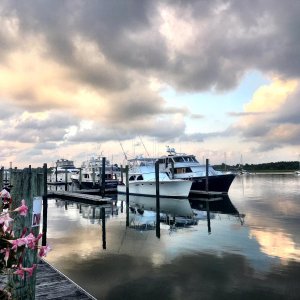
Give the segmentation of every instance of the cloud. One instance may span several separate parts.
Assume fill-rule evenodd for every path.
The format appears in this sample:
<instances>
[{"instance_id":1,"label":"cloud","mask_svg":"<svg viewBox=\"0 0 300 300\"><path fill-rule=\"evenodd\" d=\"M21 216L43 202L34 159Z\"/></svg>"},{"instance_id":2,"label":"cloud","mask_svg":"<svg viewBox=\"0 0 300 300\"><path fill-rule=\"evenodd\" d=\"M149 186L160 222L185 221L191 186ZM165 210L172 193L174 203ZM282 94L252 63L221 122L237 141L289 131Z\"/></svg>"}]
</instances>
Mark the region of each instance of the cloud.
<instances>
[{"instance_id":1,"label":"cloud","mask_svg":"<svg viewBox=\"0 0 300 300\"><path fill-rule=\"evenodd\" d=\"M270 84L259 88L254 94L250 102L245 105L245 112L240 115L239 121L238 121L226 131L239 134L245 139L255 141L258 145L258 150L264 151L287 145L300 145L300 140L299 136L300 132L300 122L298 117L296 116L300 114L300 108L297 104L300 93L300 89L298 83L295 81L282 81L275 78Z\"/></svg>"},{"instance_id":2,"label":"cloud","mask_svg":"<svg viewBox=\"0 0 300 300\"><path fill-rule=\"evenodd\" d=\"M138 134L156 137L160 140L190 140L201 141L206 138L220 136L220 132L208 134L202 133L187 136L186 131L188 119L200 119L203 115L195 114L184 107L170 107L160 94L160 87L169 86L177 92L195 92L214 91L220 93L236 88L248 71L257 70L276 79L271 87L261 87L242 112L229 112L230 116L240 117L224 134L236 133L246 141L252 141L265 148L286 145L298 145L298 84L300 75L299 60L300 41L298 32L300 4L292 0L274 2L270 0L244 1L164 1L85 1L77 0L29 1L5 0L0 3L0 104L1 129L9 123L9 128L0 134L2 138L9 141L17 140L22 143L75 143L112 140L119 135L122 139L131 138ZM48 114L49 118L43 121L34 119L19 120L23 111ZM81 130L80 120L93 121L93 129ZM56 116L53 112L63 112L66 122ZM47 134L42 133L47 127Z\"/></svg>"}]
</instances>

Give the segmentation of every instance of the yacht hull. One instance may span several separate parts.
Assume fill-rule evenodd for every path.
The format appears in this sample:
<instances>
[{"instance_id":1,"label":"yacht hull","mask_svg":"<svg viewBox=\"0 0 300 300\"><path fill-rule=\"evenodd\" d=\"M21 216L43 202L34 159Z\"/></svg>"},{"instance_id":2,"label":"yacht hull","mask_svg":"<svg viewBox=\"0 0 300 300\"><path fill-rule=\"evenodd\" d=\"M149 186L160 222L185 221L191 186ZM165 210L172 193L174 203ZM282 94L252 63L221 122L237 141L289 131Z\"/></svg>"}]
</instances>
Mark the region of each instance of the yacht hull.
<instances>
[{"instance_id":1,"label":"yacht hull","mask_svg":"<svg viewBox=\"0 0 300 300\"><path fill-rule=\"evenodd\" d=\"M220 194L228 194L229 189L236 175L234 174L224 174L222 175L208 176L208 190L207 190L206 189L206 177L193 178L192 181L192 186L190 191L190 195L193 194L204 194L208 191L209 193Z\"/></svg>"},{"instance_id":2,"label":"yacht hull","mask_svg":"<svg viewBox=\"0 0 300 300\"><path fill-rule=\"evenodd\" d=\"M77 188L86 189L99 189L100 187L99 181L94 183L91 181L82 181L81 184L80 184L78 179L76 179L72 178L72 182ZM117 190L118 180L105 180L105 190Z\"/></svg>"},{"instance_id":3,"label":"yacht hull","mask_svg":"<svg viewBox=\"0 0 300 300\"><path fill-rule=\"evenodd\" d=\"M188 198L189 193L191 188L192 182L183 180L172 180L168 181L159 181L159 193L160 197L183 198ZM135 181L129 183L129 195L152 196L156 196L156 181L145 181L141 182ZM117 189L118 193L122 194L126 194L126 185L118 185Z\"/></svg>"}]
</instances>

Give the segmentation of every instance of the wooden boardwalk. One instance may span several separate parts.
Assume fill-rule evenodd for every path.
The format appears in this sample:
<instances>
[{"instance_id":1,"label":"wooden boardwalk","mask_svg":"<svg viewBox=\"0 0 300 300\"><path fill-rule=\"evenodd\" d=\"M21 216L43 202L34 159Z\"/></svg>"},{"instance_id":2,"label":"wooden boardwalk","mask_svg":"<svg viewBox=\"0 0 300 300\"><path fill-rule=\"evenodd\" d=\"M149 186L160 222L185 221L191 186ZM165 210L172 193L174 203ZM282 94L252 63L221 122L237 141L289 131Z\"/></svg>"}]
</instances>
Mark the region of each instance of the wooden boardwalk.
<instances>
[{"instance_id":1,"label":"wooden boardwalk","mask_svg":"<svg viewBox=\"0 0 300 300\"><path fill-rule=\"evenodd\" d=\"M91 295L84 290L79 286L64 275L62 273L55 269L46 262L44 260L40 260L37 268L36 283L36 293L35 300L56 299L76 299L85 300L92 299L96 300L96 298Z\"/></svg>"},{"instance_id":2,"label":"wooden boardwalk","mask_svg":"<svg viewBox=\"0 0 300 300\"><path fill-rule=\"evenodd\" d=\"M37 266L36 275L35 300L65 299L74 300L72 299L85 300L98 300L91 295L59 271L43 260L40 260ZM7 281L6 275L0 275L0 287L4 287Z\"/></svg>"},{"instance_id":3,"label":"wooden boardwalk","mask_svg":"<svg viewBox=\"0 0 300 300\"><path fill-rule=\"evenodd\" d=\"M48 191L47 197L50 198L58 198L66 200L70 200L75 202L77 201L78 202L90 204L101 204L110 203L112 200L112 198L106 197L102 198L101 196L78 193L63 191Z\"/></svg>"}]
</instances>

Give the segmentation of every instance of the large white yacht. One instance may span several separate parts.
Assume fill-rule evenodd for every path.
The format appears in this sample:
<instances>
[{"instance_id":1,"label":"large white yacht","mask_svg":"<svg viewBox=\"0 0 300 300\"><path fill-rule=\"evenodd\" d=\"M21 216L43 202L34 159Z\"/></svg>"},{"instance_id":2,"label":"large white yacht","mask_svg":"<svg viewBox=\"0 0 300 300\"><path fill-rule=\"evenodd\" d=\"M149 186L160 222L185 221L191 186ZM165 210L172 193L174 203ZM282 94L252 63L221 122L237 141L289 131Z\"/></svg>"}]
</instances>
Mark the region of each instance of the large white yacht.
<instances>
[{"instance_id":1,"label":"large white yacht","mask_svg":"<svg viewBox=\"0 0 300 300\"><path fill-rule=\"evenodd\" d=\"M215 170L212 166L208 165L208 183L206 187L206 165L202 165L199 163L194 155L190 155L183 153L177 153L174 148L167 147L168 154L159 158L159 168L160 172L164 172L168 174L170 178L179 179L183 179L187 180L192 181L192 185L191 189L190 194L198 194L207 193L206 189L208 189L208 192L216 194L227 194L229 190L230 186L236 175L231 173L227 174Z\"/></svg>"},{"instance_id":2,"label":"large white yacht","mask_svg":"<svg viewBox=\"0 0 300 300\"><path fill-rule=\"evenodd\" d=\"M139 164L131 165L129 172L129 180L128 178L129 186L129 195L156 196L156 189L155 166L152 160L136 159L131 161L139 162ZM163 172L159 172L159 195L162 197L183 198L187 198L190 192L192 182L180 179L170 179L167 173ZM121 184L123 185L118 185L117 189L118 193L126 193L126 184Z\"/></svg>"}]
</instances>

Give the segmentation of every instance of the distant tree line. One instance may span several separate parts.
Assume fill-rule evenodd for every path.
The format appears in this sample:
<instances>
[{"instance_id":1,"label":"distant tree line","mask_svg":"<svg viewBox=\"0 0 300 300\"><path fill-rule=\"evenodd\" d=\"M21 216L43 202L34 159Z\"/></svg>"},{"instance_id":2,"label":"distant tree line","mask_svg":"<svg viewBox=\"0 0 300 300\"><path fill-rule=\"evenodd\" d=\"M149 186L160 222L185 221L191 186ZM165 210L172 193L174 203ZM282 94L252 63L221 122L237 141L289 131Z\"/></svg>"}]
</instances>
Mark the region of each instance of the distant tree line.
<instances>
[{"instance_id":1,"label":"distant tree line","mask_svg":"<svg viewBox=\"0 0 300 300\"><path fill-rule=\"evenodd\" d=\"M280 161L282 162L274 162L258 164L247 164L247 163L243 165L239 164L235 165L228 165L223 163L220 165L215 165L213 166L216 170L225 171L223 170L232 171L239 171L243 170L251 172L268 171L292 171L299 170L299 162L297 161L290 161L288 162L284 161Z\"/></svg>"}]
</instances>

